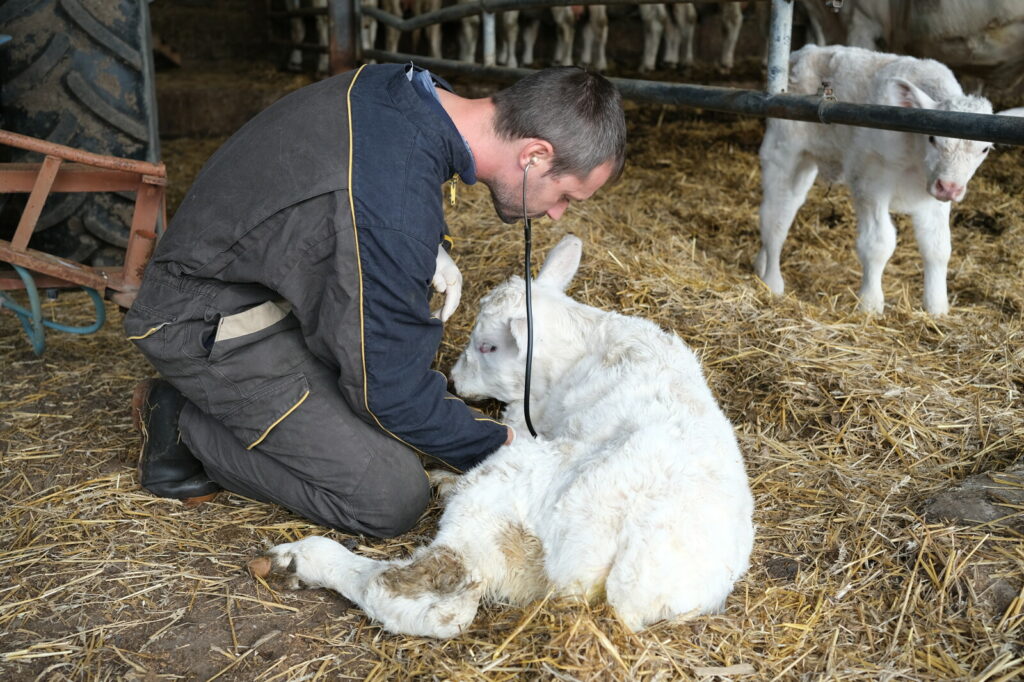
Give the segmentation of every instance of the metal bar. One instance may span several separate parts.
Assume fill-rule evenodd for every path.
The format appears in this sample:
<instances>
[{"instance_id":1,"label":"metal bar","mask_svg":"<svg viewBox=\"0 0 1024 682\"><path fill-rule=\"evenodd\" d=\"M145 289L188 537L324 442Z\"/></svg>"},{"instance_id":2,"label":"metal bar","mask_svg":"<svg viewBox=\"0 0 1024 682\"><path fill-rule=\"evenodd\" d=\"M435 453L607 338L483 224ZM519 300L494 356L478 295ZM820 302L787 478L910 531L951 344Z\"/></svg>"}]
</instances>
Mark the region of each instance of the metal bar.
<instances>
[{"instance_id":1,"label":"metal bar","mask_svg":"<svg viewBox=\"0 0 1024 682\"><path fill-rule=\"evenodd\" d=\"M824 123L842 124L977 140L1024 146L1024 118L829 101L814 95L769 94L759 91L618 78L609 78L625 97L641 101L763 117L770 117ZM412 62L435 71L465 74L498 80L515 81L535 71L530 69L480 66L456 61L368 49L364 54L365 58L386 62Z\"/></svg>"},{"instance_id":2,"label":"metal bar","mask_svg":"<svg viewBox=\"0 0 1024 682\"><path fill-rule=\"evenodd\" d=\"M542 7L586 5L616 5L663 4L666 0L476 0L447 7L406 19L391 14L377 7L365 6L360 7L363 13L376 19L383 24L404 31L408 31L425 27L432 24L457 20L472 15L486 13L495 13L507 10ZM709 0L667 0L671 3L691 3L705 2ZM727 0L714 0L722 3ZM332 5L338 1L333 0Z\"/></svg>"},{"instance_id":3,"label":"metal bar","mask_svg":"<svg viewBox=\"0 0 1024 682\"><path fill-rule=\"evenodd\" d=\"M36 285L40 289L57 289L78 288L80 285L65 279L43 275L34 274L33 279ZM0 270L0 290L7 291L16 291L25 289L25 283L20 277L16 276L15 271L11 270Z\"/></svg>"},{"instance_id":4,"label":"metal bar","mask_svg":"<svg viewBox=\"0 0 1024 682\"><path fill-rule=\"evenodd\" d=\"M112 191L137 191L141 182L139 174L101 169L81 164L63 163L60 168L50 189L50 193ZM0 163L0 193L30 192L41 165L37 163Z\"/></svg>"},{"instance_id":5,"label":"metal bar","mask_svg":"<svg viewBox=\"0 0 1024 682\"><path fill-rule=\"evenodd\" d=\"M793 13L793 0L772 0L770 20L770 28L767 59L767 70L766 91L770 94L779 94L785 92L788 85L788 69L790 56Z\"/></svg>"},{"instance_id":6,"label":"metal bar","mask_svg":"<svg viewBox=\"0 0 1024 682\"><path fill-rule=\"evenodd\" d=\"M156 240L155 227L162 203L163 193L162 187L146 183L139 191L136 201L124 263L123 280L117 288L121 290L137 290L142 280L143 271L153 251Z\"/></svg>"},{"instance_id":7,"label":"metal bar","mask_svg":"<svg viewBox=\"0 0 1024 682\"><path fill-rule=\"evenodd\" d=\"M43 154L59 157L65 160L77 162L97 167L155 176L166 177L165 165L161 163L156 164L143 161L100 155L0 129L0 143Z\"/></svg>"},{"instance_id":8,"label":"metal bar","mask_svg":"<svg viewBox=\"0 0 1024 682\"><path fill-rule=\"evenodd\" d=\"M357 50L359 35L359 23L356 17L354 5L357 0L329 0L328 7L330 30L329 50L330 58L330 72L334 74L343 72L354 68L356 64Z\"/></svg>"},{"instance_id":9,"label":"metal bar","mask_svg":"<svg viewBox=\"0 0 1024 682\"><path fill-rule=\"evenodd\" d=\"M494 66L496 63L496 52L495 15L489 11L482 14L483 44L483 64L486 66ZM516 49L513 45L511 49Z\"/></svg>"},{"instance_id":10,"label":"metal bar","mask_svg":"<svg viewBox=\"0 0 1024 682\"><path fill-rule=\"evenodd\" d=\"M4 240L0 240L0 261L4 261L21 266L32 271L71 282L77 286L87 286L101 292L107 287L110 274L120 272L120 268L112 268L96 269L79 263L54 256L50 254L32 249L16 250L10 247L10 243Z\"/></svg>"},{"instance_id":11,"label":"metal bar","mask_svg":"<svg viewBox=\"0 0 1024 682\"><path fill-rule=\"evenodd\" d=\"M48 154L41 165L30 194L11 243L14 250L24 251L35 229L37 222L63 159Z\"/></svg>"},{"instance_id":12,"label":"metal bar","mask_svg":"<svg viewBox=\"0 0 1024 682\"><path fill-rule=\"evenodd\" d=\"M271 38L270 43L274 45L290 47L312 52L317 52L321 53L329 51L329 47L325 45L321 45L317 43L302 43L280 38Z\"/></svg>"},{"instance_id":13,"label":"metal bar","mask_svg":"<svg viewBox=\"0 0 1024 682\"><path fill-rule=\"evenodd\" d=\"M272 10L267 12L267 16L271 18L282 18L299 17L320 15L324 15L329 13L328 7L305 7L288 10Z\"/></svg>"}]
</instances>

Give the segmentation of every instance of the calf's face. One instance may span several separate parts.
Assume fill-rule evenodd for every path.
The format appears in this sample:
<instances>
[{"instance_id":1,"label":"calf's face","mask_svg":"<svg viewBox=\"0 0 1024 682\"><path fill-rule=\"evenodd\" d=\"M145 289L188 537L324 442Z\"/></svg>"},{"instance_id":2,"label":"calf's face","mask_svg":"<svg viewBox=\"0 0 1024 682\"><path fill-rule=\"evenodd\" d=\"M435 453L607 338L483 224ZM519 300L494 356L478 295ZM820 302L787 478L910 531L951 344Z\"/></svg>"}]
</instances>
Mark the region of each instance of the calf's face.
<instances>
[{"instance_id":1,"label":"calf's face","mask_svg":"<svg viewBox=\"0 0 1024 682\"><path fill-rule=\"evenodd\" d=\"M993 146L991 142L986 142L948 137L922 135L927 141L924 148L923 168L926 178L926 192L940 201L961 201L965 196L968 183ZM991 104L986 98L971 96L958 96L942 101L936 101L911 82L895 77L889 84L889 97L891 105L977 114L992 114ZM999 112L999 115L1024 116L1024 108Z\"/></svg>"},{"instance_id":2,"label":"calf's face","mask_svg":"<svg viewBox=\"0 0 1024 682\"><path fill-rule=\"evenodd\" d=\"M512 276L481 299L479 315L468 343L450 373L456 390L461 396L472 399L488 397L508 402L522 399L525 382L525 367L527 344L525 284L521 278ZM546 363L557 362L558 351L546 352L543 340L545 323L553 322L558 310L565 307L559 301L578 268L583 243L574 235L567 235L549 253L534 283L533 298L535 332L534 369L539 368Z\"/></svg>"},{"instance_id":3,"label":"calf's face","mask_svg":"<svg viewBox=\"0 0 1024 682\"><path fill-rule=\"evenodd\" d=\"M474 399L490 397L507 402L521 397L524 383L525 349L520 349L513 332L514 321L525 317L524 283L520 278L514 277L500 285L481 300L481 309L469 341L452 370L451 374L457 392L463 397Z\"/></svg>"}]
</instances>

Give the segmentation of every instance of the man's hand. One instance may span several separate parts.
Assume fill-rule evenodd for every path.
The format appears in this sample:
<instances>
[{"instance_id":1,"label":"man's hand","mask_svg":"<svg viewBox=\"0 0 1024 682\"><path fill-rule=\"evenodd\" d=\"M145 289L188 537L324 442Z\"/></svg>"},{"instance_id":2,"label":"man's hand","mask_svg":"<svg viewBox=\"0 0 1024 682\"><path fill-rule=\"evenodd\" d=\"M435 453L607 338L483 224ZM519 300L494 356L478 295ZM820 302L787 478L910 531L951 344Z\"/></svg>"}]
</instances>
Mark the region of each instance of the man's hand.
<instances>
[{"instance_id":1,"label":"man's hand","mask_svg":"<svg viewBox=\"0 0 1024 682\"><path fill-rule=\"evenodd\" d=\"M506 440L503 445L510 445L515 439L516 435L514 430L511 426L507 426L507 436Z\"/></svg>"},{"instance_id":2,"label":"man's hand","mask_svg":"<svg viewBox=\"0 0 1024 682\"><path fill-rule=\"evenodd\" d=\"M437 292L445 295L445 301L441 310L433 313L440 318L443 323L449 319L459 305L463 278L455 263L442 245L439 245L435 271L431 283Z\"/></svg>"}]
</instances>

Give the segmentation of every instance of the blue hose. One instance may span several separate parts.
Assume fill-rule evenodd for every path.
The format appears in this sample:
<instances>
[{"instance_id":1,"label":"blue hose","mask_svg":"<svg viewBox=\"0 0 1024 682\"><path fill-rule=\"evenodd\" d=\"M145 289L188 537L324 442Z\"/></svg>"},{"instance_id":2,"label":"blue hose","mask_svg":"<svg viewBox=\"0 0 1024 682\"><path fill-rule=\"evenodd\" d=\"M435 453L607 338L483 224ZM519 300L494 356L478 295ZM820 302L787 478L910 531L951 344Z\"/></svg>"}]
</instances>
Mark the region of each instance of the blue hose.
<instances>
[{"instance_id":1,"label":"blue hose","mask_svg":"<svg viewBox=\"0 0 1024 682\"><path fill-rule=\"evenodd\" d=\"M90 334L99 330L105 322L105 306L102 298L94 288L81 287L93 301L96 319L93 324L85 326L69 326L43 319L39 293L31 274L28 270L16 265L12 265L25 285L31 310L27 310L14 302L12 298L4 292L0 290L0 307L7 307L18 316L36 355L41 356L45 349L45 328L76 334Z\"/></svg>"}]
</instances>

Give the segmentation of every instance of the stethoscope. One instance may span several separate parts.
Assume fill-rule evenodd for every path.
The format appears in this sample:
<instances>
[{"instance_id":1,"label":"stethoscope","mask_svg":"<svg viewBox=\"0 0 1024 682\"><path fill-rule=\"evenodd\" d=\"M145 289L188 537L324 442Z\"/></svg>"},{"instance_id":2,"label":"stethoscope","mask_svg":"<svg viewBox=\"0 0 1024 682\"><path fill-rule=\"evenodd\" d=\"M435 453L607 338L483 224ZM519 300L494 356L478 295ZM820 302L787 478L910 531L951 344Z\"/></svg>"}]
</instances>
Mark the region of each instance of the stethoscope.
<instances>
[{"instance_id":1,"label":"stethoscope","mask_svg":"<svg viewBox=\"0 0 1024 682\"><path fill-rule=\"evenodd\" d=\"M529 408L532 365L533 335L531 283L531 239L532 219L527 215L526 200L526 186L528 171L535 161L532 156L524 168L522 190L522 203L524 223L525 258L525 283L527 330L527 339L524 398L524 416L527 427L531 435L536 438L537 434L531 421Z\"/></svg>"}]
</instances>

